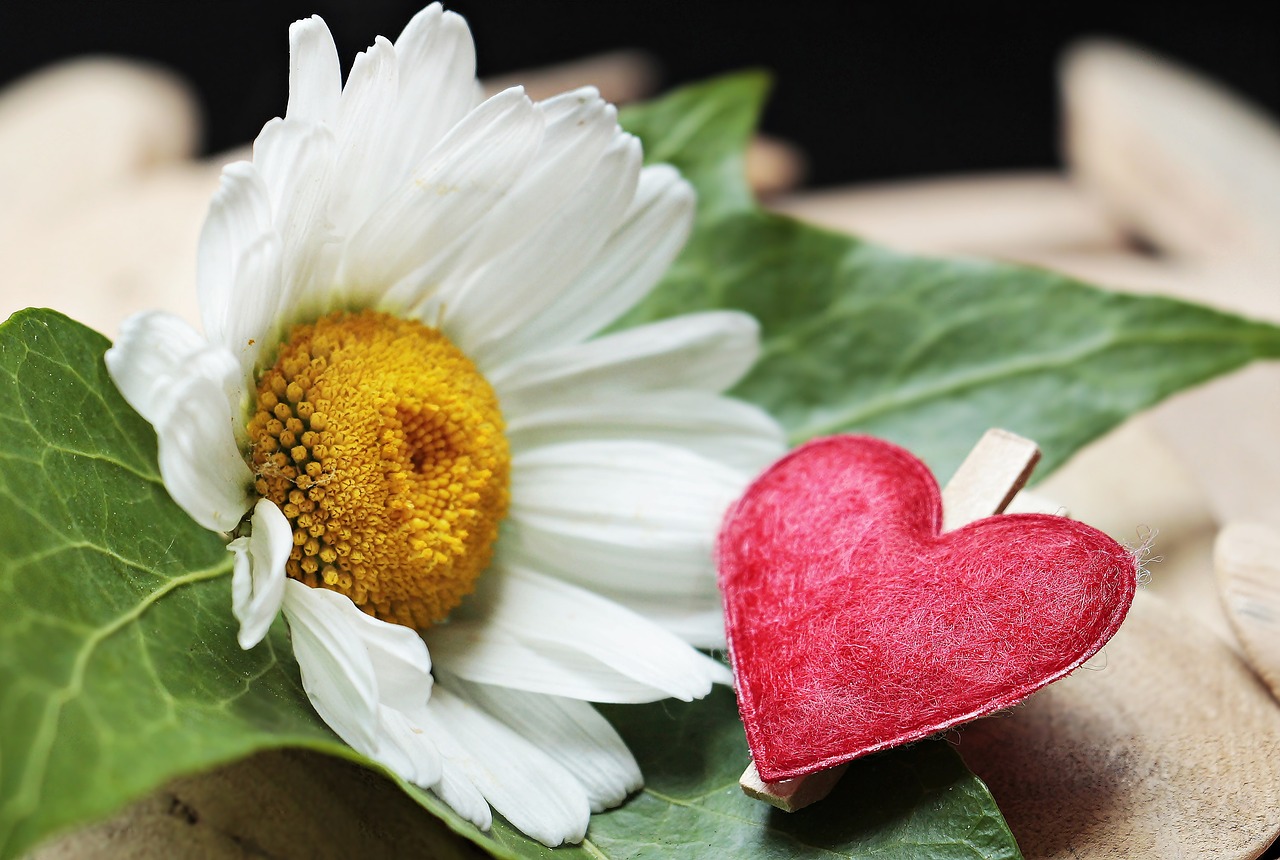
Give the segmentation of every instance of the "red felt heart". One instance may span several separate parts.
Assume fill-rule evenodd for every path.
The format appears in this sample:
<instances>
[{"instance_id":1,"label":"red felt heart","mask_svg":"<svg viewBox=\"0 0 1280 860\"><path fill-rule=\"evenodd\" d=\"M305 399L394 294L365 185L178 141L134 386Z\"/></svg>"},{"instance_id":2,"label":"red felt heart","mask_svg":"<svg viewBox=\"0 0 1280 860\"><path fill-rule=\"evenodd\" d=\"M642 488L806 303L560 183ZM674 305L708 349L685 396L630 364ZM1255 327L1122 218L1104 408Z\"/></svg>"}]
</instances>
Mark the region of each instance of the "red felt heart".
<instances>
[{"instance_id":1,"label":"red felt heart","mask_svg":"<svg viewBox=\"0 0 1280 860\"><path fill-rule=\"evenodd\" d=\"M1138 571L1135 555L1096 529L1063 517L1033 514L994 515L941 535L941 493L928 467L904 449L872 437L840 436L812 441L777 462L752 484L727 516L719 537L718 558L739 705L756 768L764 780L774 782L826 769L867 753L916 740L1011 705L1081 665L1115 633L1132 602Z\"/></svg>"}]
</instances>

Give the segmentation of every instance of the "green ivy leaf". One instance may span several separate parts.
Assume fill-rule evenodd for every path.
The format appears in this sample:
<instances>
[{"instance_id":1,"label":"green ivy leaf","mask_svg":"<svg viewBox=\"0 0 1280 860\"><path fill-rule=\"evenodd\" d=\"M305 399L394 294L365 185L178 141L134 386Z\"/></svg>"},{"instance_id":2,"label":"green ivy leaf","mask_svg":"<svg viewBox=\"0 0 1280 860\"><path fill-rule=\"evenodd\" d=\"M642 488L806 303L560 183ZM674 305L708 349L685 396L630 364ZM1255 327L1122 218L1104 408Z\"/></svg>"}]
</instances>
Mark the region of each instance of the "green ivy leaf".
<instances>
[{"instance_id":1,"label":"green ivy leaf","mask_svg":"<svg viewBox=\"0 0 1280 860\"><path fill-rule=\"evenodd\" d=\"M51 833L110 813L171 779L279 746L312 748L378 768L343 745L316 715L303 691L283 622L277 624L264 644L246 653L236 643L237 624L230 613L230 557L219 538L195 524L168 498L157 469L154 431L120 398L101 361L108 342L100 335L51 311L23 311L0 326L0 547L0 768L0 858L14 857ZM481 834L429 794L413 790L420 802L475 839Z\"/></svg>"},{"instance_id":2,"label":"green ivy leaf","mask_svg":"<svg viewBox=\"0 0 1280 860\"><path fill-rule=\"evenodd\" d=\"M630 325L700 309L731 308L751 312L762 324L763 358L735 392L769 410L789 430L792 443L839 432L866 432L898 442L922 457L944 481L987 429L1000 426L1036 440L1042 449L1041 478L1083 446L1134 414L1172 393L1257 359L1280 357L1280 329L1176 300L1116 294L1047 271L976 260L937 260L910 256L761 210L746 196L741 158L768 85L765 76L749 73L685 89L659 102L626 110L623 123L644 141L649 156L674 162L698 189L700 210L694 236L660 287L621 324Z\"/></svg>"},{"instance_id":3,"label":"green ivy leaf","mask_svg":"<svg viewBox=\"0 0 1280 860\"><path fill-rule=\"evenodd\" d=\"M272 657L280 638L259 652L240 653L224 613L229 559L220 540L198 528L167 497L156 468L154 432L119 397L100 364L106 340L61 317L44 312L22 312L4 324L0 338L0 542L6 547L0 574L0 796L0 853L10 857L50 830L114 810L122 800L150 790L164 777L247 754L270 725L252 726L262 711L257 697L245 696L249 681L292 707L275 709L274 728L304 743L325 739L301 715L310 708L297 683Z\"/></svg>"},{"instance_id":4,"label":"green ivy leaf","mask_svg":"<svg viewBox=\"0 0 1280 860\"><path fill-rule=\"evenodd\" d=\"M823 858L926 857L938 860L1013 860L1021 856L985 786L967 771L946 741L935 740L855 761L827 799L792 815L746 797L737 784L749 755L732 692L719 687L707 699L687 705L610 706L603 709L641 759L647 782L641 794L619 809L594 817L589 835L592 842L608 858L677 857Z\"/></svg>"}]
</instances>

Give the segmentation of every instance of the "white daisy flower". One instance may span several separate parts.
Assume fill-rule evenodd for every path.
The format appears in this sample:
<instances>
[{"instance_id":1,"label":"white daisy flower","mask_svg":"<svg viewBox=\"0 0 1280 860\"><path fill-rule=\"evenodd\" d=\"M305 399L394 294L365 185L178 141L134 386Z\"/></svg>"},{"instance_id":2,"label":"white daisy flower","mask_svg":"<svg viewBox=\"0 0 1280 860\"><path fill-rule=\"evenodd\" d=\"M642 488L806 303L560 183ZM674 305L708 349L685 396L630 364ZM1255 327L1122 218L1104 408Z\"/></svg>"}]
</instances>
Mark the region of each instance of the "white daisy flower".
<instances>
[{"instance_id":1,"label":"white daisy flower","mask_svg":"<svg viewBox=\"0 0 1280 860\"><path fill-rule=\"evenodd\" d=\"M463 19L434 5L417 14L394 43L381 38L357 57L344 87L332 37L319 17L292 26L289 100L285 117L268 122L255 142L252 161L227 166L199 242L198 287L204 335L170 314L148 313L131 318L105 360L124 396L158 431L160 469L171 496L202 526L234 537L233 599L241 646L254 648L283 609L305 689L320 716L352 747L435 794L482 829L491 826L491 807L547 846L583 839L590 813L619 804L641 784L637 765L617 734L588 703L701 698L729 672L691 646L719 646L723 633L711 551L720 518L754 473L783 451L782 433L767 414L721 394L747 371L758 353L758 326L742 313L701 313L596 337L647 293L676 255L690 229L694 194L673 168L642 167L640 143L617 127L616 112L590 87L533 104L518 87L481 101L470 34Z\"/></svg>"}]
</instances>

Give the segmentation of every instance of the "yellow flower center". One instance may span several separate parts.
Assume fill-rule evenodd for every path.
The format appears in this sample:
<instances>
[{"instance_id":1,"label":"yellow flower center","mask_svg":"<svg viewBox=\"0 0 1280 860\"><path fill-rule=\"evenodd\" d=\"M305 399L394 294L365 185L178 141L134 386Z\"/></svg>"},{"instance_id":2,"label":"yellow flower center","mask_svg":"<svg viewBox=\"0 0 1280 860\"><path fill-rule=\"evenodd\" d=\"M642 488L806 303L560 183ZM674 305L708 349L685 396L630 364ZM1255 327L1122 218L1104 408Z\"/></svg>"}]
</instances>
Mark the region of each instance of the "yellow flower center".
<instances>
[{"instance_id":1,"label":"yellow flower center","mask_svg":"<svg viewBox=\"0 0 1280 860\"><path fill-rule=\"evenodd\" d=\"M259 378L256 409L248 425L258 494L275 502L292 524L294 546L286 568L289 576L313 587L325 587L345 594L365 611L384 620L422 628L442 619L459 603L488 564L509 499L510 456L496 395L471 361L438 330L379 312L337 312L292 330L274 365Z\"/></svg>"}]
</instances>

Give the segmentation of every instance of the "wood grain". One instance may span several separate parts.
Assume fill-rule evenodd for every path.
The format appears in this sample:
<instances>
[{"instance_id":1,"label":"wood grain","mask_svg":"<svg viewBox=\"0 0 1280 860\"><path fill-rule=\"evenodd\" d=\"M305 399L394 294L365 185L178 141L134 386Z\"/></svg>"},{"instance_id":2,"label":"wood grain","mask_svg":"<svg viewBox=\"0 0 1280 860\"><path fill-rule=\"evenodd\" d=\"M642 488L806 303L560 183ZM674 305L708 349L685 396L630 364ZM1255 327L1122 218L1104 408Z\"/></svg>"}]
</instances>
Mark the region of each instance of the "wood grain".
<instances>
[{"instance_id":1,"label":"wood grain","mask_svg":"<svg viewBox=\"0 0 1280 860\"><path fill-rule=\"evenodd\" d=\"M1099 196L1120 220L1172 255L1235 267L1245 260L1266 268L1280 261L1280 246L1270 225L1280 224L1280 129L1265 113L1201 75L1135 47L1107 41L1093 41L1075 46L1059 68L1065 116L1064 147L1074 176Z\"/></svg>"},{"instance_id":2,"label":"wood grain","mask_svg":"<svg viewBox=\"0 0 1280 860\"><path fill-rule=\"evenodd\" d=\"M1099 202L1062 174L1053 172L1010 171L998 173L941 177L800 192L768 202L771 209L826 228L854 234L904 250L920 253L973 254L1016 258L1024 253L1115 251L1124 247L1124 237Z\"/></svg>"},{"instance_id":3,"label":"wood grain","mask_svg":"<svg viewBox=\"0 0 1280 860\"><path fill-rule=\"evenodd\" d=\"M36 848L24 860L172 860L246 860L250 858L341 860L348 858L410 857L425 860L480 860L490 855L452 833L444 822L429 814L391 781L351 762L303 750L264 752L204 774L177 780L112 817Z\"/></svg>"},{"instance_id":4,"label":"wood grain","mask_svg":"<svg viewBox=\"0 0 1280 860\"><path fill-rule=\"evenodd\" d=\"M1235 860L1258 857L1280 832L1280 710L1248 668L1215 636L1153 594L1139 592L1125 625L1101 654L1071 676L1039 692L1007 715L984 719L962 730L958 749L968 765L987 782L1028 860L1213 858Z\"/></svg>"},{"instance_id":5,"label":"wood grain","mask_svg":"<svg viewBox=\"0 0 1280 860\"><path fill-rule=\"evenodd\" d=\"M1230 524L1219 533L1214 550L1215 576L1224 609L1249 664L1276 697L1280 697L1280 529L1261 523L1238 522Z\"/></svg>"}]
</instances>

